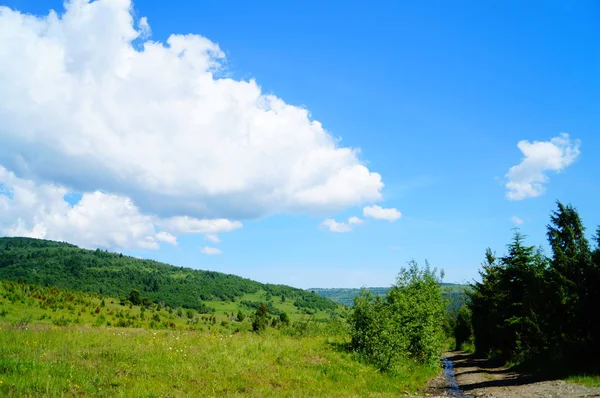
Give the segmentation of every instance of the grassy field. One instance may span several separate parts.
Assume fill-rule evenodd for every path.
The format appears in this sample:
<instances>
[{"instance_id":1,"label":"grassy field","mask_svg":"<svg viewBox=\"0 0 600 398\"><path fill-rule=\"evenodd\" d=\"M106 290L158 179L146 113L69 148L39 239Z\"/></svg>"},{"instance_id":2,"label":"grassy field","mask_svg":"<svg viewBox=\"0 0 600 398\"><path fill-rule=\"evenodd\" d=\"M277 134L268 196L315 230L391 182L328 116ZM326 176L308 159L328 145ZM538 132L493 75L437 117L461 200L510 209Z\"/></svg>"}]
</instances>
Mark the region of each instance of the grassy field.
<instances>
[{"instance_id":1,"label":"grassy field","mask_svg":"<svg viewBox=\"0 0 600 398\"><path fill-rule=\"evenodd\" d=\"M416 365L412 362L402 363L391 372L383 373L359 360L355 355L344 348L347 340L341 321L318 322L302 314L289 314L297 320L289 326L280 325L260 335L250 332L251 324L247 317L243 322L232 321L230 315L236 308L226 303L214 314L181 313L152 305L151 309L119 304L118 300L88 294L0 281L0 396L60 397L65 396L148 397L217 396L351 397L355 396L390 397L414 392L439 370ZM261 297L249 297L253 301Z\"/></svg>"},{"instance_id":2,"label":"grassy field","mask_svg":"<svg viewBox=\"0 0 600 398\"><path fill-rule=\"evenodd\" d=\"M238 331L250 330L251 321L249 316L256 310L240 304L245 301L252 302L266 302L266 291L243 295L240 301L231 302L215 301L206 301L207 305L215 310L213 313L202 314L190 309L165 307L161 305L135 306L128 303L122 305L119 299L94 294L38 286L5 281L0 281L0 319L11 324L26 323L33 323L37 325L55 325L59 326L76 325L113 326L159 329L179 329L205 331L217 329L227 331ZM289 301L281 302L281 298L275 297L270 300L276 310L287 313L292 321L322 321L330 319L333 313L320 310L313 315L306 315ZM235 320L240 309L246 317L242 323Z\"/></svg>"}]
</instances>

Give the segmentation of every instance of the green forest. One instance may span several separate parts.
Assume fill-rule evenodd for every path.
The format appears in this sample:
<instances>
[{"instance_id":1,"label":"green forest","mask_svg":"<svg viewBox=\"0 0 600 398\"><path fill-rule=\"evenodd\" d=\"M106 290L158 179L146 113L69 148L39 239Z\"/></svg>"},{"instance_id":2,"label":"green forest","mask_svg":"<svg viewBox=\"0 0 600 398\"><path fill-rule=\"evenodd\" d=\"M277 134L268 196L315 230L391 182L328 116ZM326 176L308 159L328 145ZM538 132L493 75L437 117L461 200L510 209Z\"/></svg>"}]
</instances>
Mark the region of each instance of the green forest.
<instances>
[{"instance_id":1,"label":"green forest","mask_svg":"<svg viewBox=\"0 0 600 398\"><path fill-rule=\"evenodd\" d=\"M212 311L211 307L206 307L205 301L237 301L244 295L265 291L267 295L267 302L272 297L280 298L309 313L326 310L335 310L338 304L311 292L282 285L265 284L233 275L174 266L151 260L144 260L100 250L86 250L67 243L27 238L0 238L0 280L20 281L43 286L54 286L86 292L93 292L116 297L126 297L132 290L136 290L153 302L160 302L174 308L179 307L189 308L205 312Z\"/></svg>"},{"instance_id":2,"label":"green forest","mask_svg":"<svg viewBox=\"0 0 600 398\"><path fill-rule=\"evenodd\" d=\"M547 256L542 249L527 245L525 236L516 230L505 255L499 256L488 248L480 271L481 281L475 283L469 294L468 305L459 311L457 322L457 345L472 340L478 354L494 358L538 372L599 372L600 368L598 357L600 353L600 227L591 243L586 237L586 229L575 207L557 202L557 209L552 212L547 229L547 237L551 252Z\"/></svg>"},{"instance_id":3,"label":"green forest","mask_svg":"<svg viewBox=\"0 0 600 398\"><path fill-rule=\"evenodd\" d=\"M391 291L392 287L366 287L364 288L310 288L309 291L313 292L340 304L350 307L354 306L354 299L361 294L361 290L367 290L374 296L386 296ZM442 295L452 298L452 301L460 300L464 297L465 291L469 288L468 285L441 282L442 291Z\"/></svg>"}]
</instances>

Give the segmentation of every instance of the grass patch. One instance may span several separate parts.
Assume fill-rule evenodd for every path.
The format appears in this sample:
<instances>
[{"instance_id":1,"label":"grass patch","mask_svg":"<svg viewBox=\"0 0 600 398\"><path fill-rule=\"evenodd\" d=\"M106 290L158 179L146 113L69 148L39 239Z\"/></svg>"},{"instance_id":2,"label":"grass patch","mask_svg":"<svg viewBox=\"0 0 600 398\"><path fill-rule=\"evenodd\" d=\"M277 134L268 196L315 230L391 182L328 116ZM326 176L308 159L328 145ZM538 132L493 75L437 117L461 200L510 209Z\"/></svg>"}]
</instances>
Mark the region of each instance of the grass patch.
<instances>
[{"instance_id":1,"label":"grass patch","mask_svg":"<svg viewBox=\"0 0 600 398\"><path fill-rule=\"evenodd\" d=\"M580 375L578 376L571 376L566 379L566 381L584 385L588 387L600 387L600 376L596 375Z\"/></svg>"}]
</instances>

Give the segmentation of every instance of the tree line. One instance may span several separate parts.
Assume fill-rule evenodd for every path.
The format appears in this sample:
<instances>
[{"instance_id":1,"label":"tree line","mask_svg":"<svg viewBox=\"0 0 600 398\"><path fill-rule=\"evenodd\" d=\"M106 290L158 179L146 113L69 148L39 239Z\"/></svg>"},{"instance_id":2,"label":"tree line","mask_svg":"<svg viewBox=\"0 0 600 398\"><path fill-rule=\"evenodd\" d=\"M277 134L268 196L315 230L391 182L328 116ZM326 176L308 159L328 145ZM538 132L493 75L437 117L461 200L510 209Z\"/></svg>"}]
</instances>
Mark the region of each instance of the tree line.
<instances>
[{"instance_id":1,"label":"tree line","mask_svg":"<svg viewBox=\"0 0 600 398\"><path fill-rule=\"evenodd\" d=\"M456 328L457 345L472 338L477 353L517 364L528 365L539 370L566 369L574 371L599 371L600 367L598 357L600 353L600 227L596 232L593 246L586 237L585 229L579 214L573 206L557 202L557 209L552 212L547 229L547 237L552 255L546 256L542 249L527 245L524 236L517 229L505 255L500 258L488 248L480 271L481 281L473 284L466 307L459 312Z\"/></svg>"},{"instance_id":2,"label":"tree line","mask_svg":"<svg viewBox=\"0 0 600 398\"><path fill-rule=\"evenodd\" d=\"M205 301L239 301L243 295L264 290L269 295L287 298L298 308L310 314L320 310L334 310L339 307L336 303L311 292L282 285L264 284L237 276L211 271L206 271L174 266L151 260L144 260L100 250L85 250L71 244L30 238L0 238L0 280L21 281L42 286L52 286L86 292L92 292L115 297L126 297L133 290L138 290L141 295L156 303L161 302L174 308L181 307L190 308L204 312L208 311Z\"/></svg>"}]
</instances>

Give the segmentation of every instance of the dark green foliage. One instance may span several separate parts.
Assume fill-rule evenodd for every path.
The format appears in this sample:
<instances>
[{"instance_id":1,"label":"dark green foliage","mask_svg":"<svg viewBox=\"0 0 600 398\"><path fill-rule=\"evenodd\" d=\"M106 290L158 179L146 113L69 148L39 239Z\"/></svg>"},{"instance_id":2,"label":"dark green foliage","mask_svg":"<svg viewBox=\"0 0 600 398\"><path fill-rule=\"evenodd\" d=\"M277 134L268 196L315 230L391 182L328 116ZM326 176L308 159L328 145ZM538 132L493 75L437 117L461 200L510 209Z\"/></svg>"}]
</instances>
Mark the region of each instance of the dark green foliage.
<instances>
[{"instance_id":1,"label":"dark green foliage","mask_svg":"<svg viewBox=\"0 0 600 398\"><path fill-rule=\"evenodd\" d=\"M259 333L263 331L268 327L269 323L269 318L267 308L262 302L260 304L254 315L252 326L252 331Z\"/></svg>"},{"instance_id":2,"label":"dark green foliage","mask_svg":"<svg viewBox=\"0 0 600 398\"><path fill-rule=\"evenodd\" d=\"M408 269L402 269L398 276L397 281L385 298L375 296L365 289L355 300L354 310L349 320L353 348L382 370L391 370L396 362L402 358L409 358L433 366L437 366L444 342L443 318L446 304L441 292L440 281L436 270L430 270L428 263L422 270L415 262L411 262Z\"/></svg>"},{"instance_id":3,"label":"dark green foliage","mask_svg":"<svg viewBox=\"0 0 600 398\"><path fill-rule=\"evenodd\" d=\"M133 305L137 305L136 306L141 304L141 298L139 290L134 289L134 290L131 291L128 297L128 299Z\"/></svg>"},{"instance_id":4,"label":"dark green foliage","mask_svg":"<svg viewBox=\"0 0 600 398\"><path fill-rule=\"evenodd\" d=\"M243 322L245 320L246 316L240 309L237 314L236 320L239 322Z\"/></svg>"},{"instance_id":5,"label":"dark green foliage","mask_svg":"<svg viewBox=\"0 0 600 398\"><path fill-rule=\"evenodd\" d=\"M538 367L550 367L560 362L563 368L572 369L593 370L598 367L597 359L600 354L600 319L598 308L600 304L598 289L600 285L600 244L593 252L585 235L585 229L577 212L572 206L558 202L556 211L552 213L547 235L552 252L552 258L545 258L539 250L523 244L524 237L517 232L508 248L508 254L497 260L488 248L481 273L482 281L474 285L469 297L475 345L477 352L524 364L534 364Z\"/></svg>"},{"instance_id":6,"label":"dark green foliage","mask_svg":"<svg viewBox=\"0 0 600 398\"><path fill-rule=\"evenodd\" d=\"M459 349L466 343L471 342L473 332L472 331L472 325L471 312L468 306L464 305L459 308L457 315L456 322L454 329L454 335L456 343L456 348Z\"/></svg>"},{"instance_id":7,"label":"dark green foliage","mask_svg":"<svg viewBox=\"0 0 600 398\"><path fill-rule=\"evenodd\" d=\"M287 313L283 312L282 312L279 317L280 321L283 325L288 326L290 325L290 319Z\"/></svg>"},{"instance_id":8,"label":"dark green foliage","mask_svg":"<svg viewBox=\"0 0 600 398\"><path fill-rule=\"evenodd\" d=\"M336 310L337 304L327 299L307 291L282 285L264 284L236 276L210 271L204 271L174 266L150 260L144 260L99 250L85 250L67 243L27 238L0 238L0 280L21 281L43 286L53 286L87 292L95 292L110 296L124 298L123 304L130 301L132 290L137 290L143 303L148 304L161 302L173 308L182 307L194 309L201 313L207 313L215 311L205 305L204 300L234 301L245 294L255 293L262 289L272 296L283 296L293 300L299 309L312 310Z\"/></svg>"}]
</instances>

